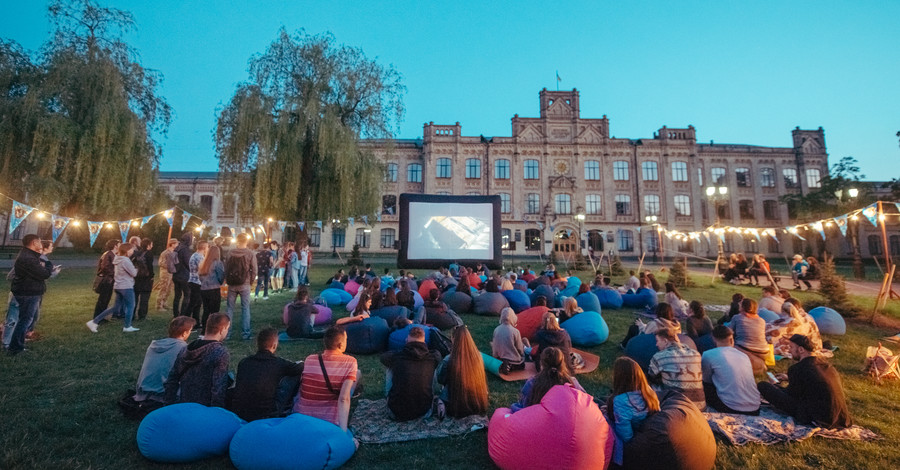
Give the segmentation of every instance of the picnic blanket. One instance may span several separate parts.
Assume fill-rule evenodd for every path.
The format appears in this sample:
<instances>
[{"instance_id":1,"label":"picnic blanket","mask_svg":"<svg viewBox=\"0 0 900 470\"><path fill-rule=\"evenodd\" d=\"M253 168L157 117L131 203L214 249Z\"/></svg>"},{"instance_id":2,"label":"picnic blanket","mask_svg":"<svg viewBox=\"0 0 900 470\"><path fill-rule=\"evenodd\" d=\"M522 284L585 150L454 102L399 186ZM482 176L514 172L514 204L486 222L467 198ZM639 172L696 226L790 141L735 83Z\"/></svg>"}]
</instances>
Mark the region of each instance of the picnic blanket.
<instances>
[{"instance_id":1,"label":"picnic blanket","mask_svg":"<svg viewBox=\"0 0 900 470\"><path fill-rule=\"evenodd\" d=\"M730 309L730 305L705 305L704 308L707 312L723 312L721 313L728 312Z\"/></svg>"},{"instance_id":2,"label":"picnic blanket","mask_svg":"<svg viewBox=\"0 0 900 470\"><path fill-rule=\"evenodd\" d=\"M879 435L868 429L858 426L854 426L844 429L828 429L798 424L790 417L779 414L770 408L762 407L759 416L749 416L711 412L704 413L713 431L727 439L731 444L740 446L750 443L769 445L803 440L813 436L818 436L832 439L868 441L882 439Z\"/></svg>"},{"instance_id":3,"label":"picnic blanket","mask_svg":"<svg viewBox=\"0 0 900 470\"><path fill-rule=\"evenodd\" d=\"M441 421L435 417L418 419L404 422L398 422L390 419L387 410L386 398L376 400L361 399L352 414L350 421L350 427L355 436L361 443L372 444L379 444L462 435L485 428L488 423L488 417L475 415L459 419L447 417Z\"/></svg>"},{"instance_id":4,"label":"picnic blanket","mask_svg":"<svg viewBox=\"0 0 900 470\"><path fill-rule=\"evenodd\" d=\"M526 380L538 374L533 362L526 362L524 370L512 371L508 374L502 374L499 376L502 380L510 382ZM585 364L583 368L575 370L576 374L583 374L592 372L598 368L600 359L597 355L574 348L571 351L581 354Z\"/></svg>"}]
</instances>

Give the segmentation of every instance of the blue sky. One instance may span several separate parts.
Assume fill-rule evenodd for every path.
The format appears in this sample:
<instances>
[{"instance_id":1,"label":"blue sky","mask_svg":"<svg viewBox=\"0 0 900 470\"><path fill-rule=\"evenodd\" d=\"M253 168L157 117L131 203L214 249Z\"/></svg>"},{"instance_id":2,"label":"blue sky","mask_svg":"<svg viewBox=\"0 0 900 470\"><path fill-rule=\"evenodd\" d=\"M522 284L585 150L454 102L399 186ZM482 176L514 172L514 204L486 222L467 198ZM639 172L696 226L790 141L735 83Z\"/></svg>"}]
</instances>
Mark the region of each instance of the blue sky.
<instances>
[{"instance_id":1,"label":"blue sky","mask_svg":"<svg viewBox=\"0 0 900 470\"><path fill-rule=\"evenodd\" d=\"M265 49L282 26L292 31L303 28L311 33L332 32L338 42L362 48L369 57L398 68L408 89L404 100L407 112L397 137L420 138L423 122L461 123L464 135L510 135L510 117L538 115L538 92L544 87L555 89L555 71L562 77L561 88L581 91L581 117L609 117L612 136L634 138L650 137L657 128L695 126L699 141L779 146L791 146L791 129L824 127L831 162L848 155L856 156L869 180L884 180L899 176L897 132L900 126L900 1L758 1L752 2L684 1L497 2L343 1L270 0L253 1L171 0L140 1L100 0L101 4L132 11L138 27L127 39L139 52L143 66L161 71L165 80L160 92L174 108L174 118L164 143L161 170L215 170L217 165L212 140L216 110L231 97L237 84L247 78L247 59ZM50 34L45 1L0 0L0 35L35 51Z\"/></svg>"}]
</instances>

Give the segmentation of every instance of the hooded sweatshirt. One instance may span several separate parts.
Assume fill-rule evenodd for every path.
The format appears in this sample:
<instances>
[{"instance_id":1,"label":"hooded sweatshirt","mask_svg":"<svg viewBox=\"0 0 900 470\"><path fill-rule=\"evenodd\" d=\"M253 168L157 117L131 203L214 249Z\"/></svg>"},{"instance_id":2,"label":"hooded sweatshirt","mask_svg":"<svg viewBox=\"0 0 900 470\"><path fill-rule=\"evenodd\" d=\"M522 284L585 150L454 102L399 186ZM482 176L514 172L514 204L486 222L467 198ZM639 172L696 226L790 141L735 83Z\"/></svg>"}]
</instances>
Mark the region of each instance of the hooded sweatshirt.
<instances>
[{"instance_id":1,"label":"hooded sweatshirt","mask_svg":"<svg viewBox=\"0 0 900 470\"><path fill-rule=\"evenodd\" d=\"M230 357L228 350L221 342L209 340L195 340L187 346L187 350L176 362L165 384L167 403L193 402L208 406L225 407L225 395L228 384L228 369Z\"/></svg>"},{"instance_id":2,"label":"hooded sweatshirt","mask_svg":"<svg viewBox=\"0 0 900 470\"><path fill-rule=\"evenodd\" d=\"M134 278L137 274L137 270L130 259L126 256L119 256L117 255L113 261L113 264L115 268L114 289L119 290L130 289L134 289Z\"/></svg>"},{"instance_id":3,"label":"hooded sweatshirt","mask_svg":"<svg viewBox=\"0 0 900 470\"><path fill-rule=\"evenodd\" d=\"M189 278L190 274L189 266L191 254L190 246L193 240L193 235L189 232L183 234L178 245L174 250L177 258L177 262L175 265L176 270L173 275L173 279L178 281L187 282Z\"/></svg>"},{"instance_id":4,"label":"hooded sweatshirt","mask_svg":"<svg viewBox=\"0 0 900 470\"><path fill-rule=\"evenodd\" d=\"M519 331L516 327L517 323L517 317L511 309L505 309L501 312L500 325L496 327L493 333L492 348L492 355L497 358L513 364L521 364L524 360L524 345Z\"/></svg>"},{"instance_id":5,"label":"hooded sweatshirt","mask_svg":"<svg viewBox=\"0 0 900 470\"><path fill-rule=\"evenodd\" d=\"M402 350L384 353L381 357L381 362L392 371L392 385L388 395L387 405L398 421L406 421L422 417L431 409L433 395L433 380L435 371L441 359L440 353L436 351L430 351L425 343L420 341L412 341L406 343Z\"/></svg>"},{"instance_id":6,"label":"hooded sweatshirt","mask_svg":"<svg viewBox=\"0 0 900 470\"><path fill-rule=\"evenodd\" d=\"M163 338L152 342L147 349L136 387L136 393L133 400L140 401L151 399L163 402L165 394L165 383L177 358L186 350L187 342L177 338Z\"/></svg>"}]
</instances>

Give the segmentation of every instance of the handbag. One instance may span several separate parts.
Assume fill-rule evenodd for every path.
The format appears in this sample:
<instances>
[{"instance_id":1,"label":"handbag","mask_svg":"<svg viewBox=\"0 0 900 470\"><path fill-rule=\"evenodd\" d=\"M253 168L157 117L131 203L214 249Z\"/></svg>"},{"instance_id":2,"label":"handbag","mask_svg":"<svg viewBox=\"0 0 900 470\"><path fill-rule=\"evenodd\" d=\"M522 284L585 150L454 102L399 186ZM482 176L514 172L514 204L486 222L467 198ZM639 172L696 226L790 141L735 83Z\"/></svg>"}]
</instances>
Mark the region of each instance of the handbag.
<instances>
[{"instance_id":1,"label":"handbag","mask_svg":"<svg viewBox=\"0 0 900 470\"><path fill-rule=\"evenodd\" d=\"M97 275L94 280L92 288L95 293L101 293L101 287L105 285L112 285L114 280L105 276Z\"/></svg>"}]
</instances>

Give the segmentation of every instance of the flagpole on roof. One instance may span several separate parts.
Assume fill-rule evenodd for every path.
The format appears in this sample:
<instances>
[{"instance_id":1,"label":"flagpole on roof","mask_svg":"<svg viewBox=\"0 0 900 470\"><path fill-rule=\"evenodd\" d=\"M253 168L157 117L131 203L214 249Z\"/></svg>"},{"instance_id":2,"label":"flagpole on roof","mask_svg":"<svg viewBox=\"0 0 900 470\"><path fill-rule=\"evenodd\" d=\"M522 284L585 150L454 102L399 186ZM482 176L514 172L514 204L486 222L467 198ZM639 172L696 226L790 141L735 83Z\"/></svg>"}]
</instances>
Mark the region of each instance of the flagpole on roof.
<instances>
[{"instance_id":1,"label":"flagpole on roof","mask_svg":"<svg viewBox=\"0 0 900 470\"><path fill-rule=\"evenodd\" d=\"M557 69L556 74L556 91L559 91L559 84L561 80Z\"/></svg>"}]
</instances>

